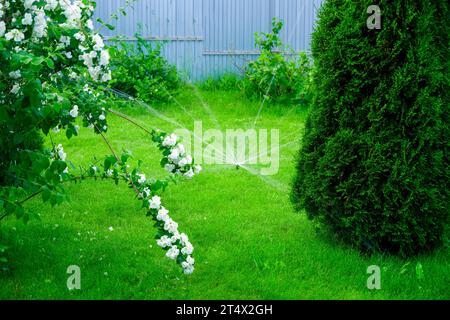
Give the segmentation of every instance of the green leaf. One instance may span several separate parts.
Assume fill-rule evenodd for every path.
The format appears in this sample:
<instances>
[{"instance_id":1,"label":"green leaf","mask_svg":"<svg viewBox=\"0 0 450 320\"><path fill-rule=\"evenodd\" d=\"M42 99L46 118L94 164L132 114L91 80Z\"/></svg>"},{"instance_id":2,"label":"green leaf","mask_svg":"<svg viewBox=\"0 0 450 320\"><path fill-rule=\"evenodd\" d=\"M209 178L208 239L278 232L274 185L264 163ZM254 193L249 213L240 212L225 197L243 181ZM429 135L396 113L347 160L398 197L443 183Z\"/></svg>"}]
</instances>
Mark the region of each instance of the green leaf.
<instances>
[{"instance_id":1,"label":"green leaf","mask_svg":"<svg viewBox=\"0 0 450 320\"><path fill-rule=\"evenodd\" d=\"M46 58L46 62L47 66L51 69L54 69L55 67L55 65L52 59L48 58L47 60Z\"/></svg>"},{"instance_id":2,"label":"green leaf","mask_svg":"<svg viewBox=\"0 0 450 320\"><path fill-rule=\"evenodd\" d=\"M48 188L44 188L42 194L42 198L43 202L47 202L51 197L52 193L51 192Z\"/></svg>"}]
</instances>

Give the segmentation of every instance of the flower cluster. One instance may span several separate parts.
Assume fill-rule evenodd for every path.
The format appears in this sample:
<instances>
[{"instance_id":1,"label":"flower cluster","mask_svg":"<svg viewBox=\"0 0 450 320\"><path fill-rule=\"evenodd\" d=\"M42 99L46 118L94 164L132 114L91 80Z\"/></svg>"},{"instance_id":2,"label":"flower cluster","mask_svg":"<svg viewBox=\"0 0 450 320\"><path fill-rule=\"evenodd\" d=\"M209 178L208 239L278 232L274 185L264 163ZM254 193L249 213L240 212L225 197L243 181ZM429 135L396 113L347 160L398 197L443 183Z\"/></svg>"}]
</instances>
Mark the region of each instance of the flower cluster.
<instances>
[{"instance_id":1,"label":"flower cluster","mask_svg":"<svg viewBox=\"0 0 450 320\"><path fill-rule=\"evenodd\" d=\"M157 241L158 246L167 250L166 255L169 259L175 260L180 263L185 274L191 274L194 270L194 260L191 255L195 249L189 240L188 236L184 233L180 233L178 229L178 223L173 220L169 215L169 211L161 204L161 198L155 194L148 202L149 214L156 220L160 230L163 234Z\"/></svg>"},{"instance_id":2,"label":"flower cluster","mask_svg":"<svg viewBox=\"0 0 450 320\"><path fill-rule=\"evenodd\" d=\"M193 178L197 174L201 173L202 167L199 165L195 165L191 156L187 154L184 145L180 143L179 138L174 134L168 135L164 133L154 133L154 141L158 143L159 148L163 151L164 158L163 158L161 163L166 171L172 174L177 175L181 175L189 179Z\"/></svg>"},{"instance_id":3,"label":"flower cluster","mask_svg":"<svg viewBox=\"0 0 450 320\"><path fill-rule=\"evenodd\" d=\"M166 250L166 257L176 261L181 265L185 274L193 274L195 261L192 255L194 248L188 237L185 233L180 233L178 229L178 223L176 222L170 217L169 212L162 204L161 197L156 194L157 182L151 180L147 180L145 174L141 173L135 172L133 179L133 184L139 191L139 197L143 200L145 209L147 209L148 215L152 217L158 230L157 245Z\"/></svg>"},{"instance_id":4,"label":"flower cluster","mask_svg":"<svg viewBox=\"0 0 450 320\"><path fill-rule=\"evenodd\" d=\"M102 172L97 165L91 165L86 172L90 177L100 177L105 179L124 180L134 189L143 204L143 208L147 211L147 216L151 217L155 223L157 231L157 245L166 251L166 257L180 264L185 274L190 274L194 272L194 267L195 261L192 256L194 248L187 235L179 231L177 222L173 220L169 214L169 210L163 206L159 190L164 190L169 181L148 179L145 174L140 171L139 167L129 171L130 166L126 163L131 156L128 152L121 155L120 159L115 156L110 156L105 159ZM177 140L175 135L160 134L159 136L154 135L153 139L159 141L162 136L163 142L166 137ZM65 154L61 146L56 147L58 155L62 154L65 159ZM163 153L169 151L162 147ZM171 146L175 148L178 144L176 143Z\"/></svg>"},{"instance_id":5,"label":"flower cluster","mask_svg":"<svg viewBox=\"0 0 450 320\"><path fill-rule=\"evenodd\" d=\"M59 160L66 161L67 155L64 150L63 146L60 144L55 147L55 153L54 158L58 158Z\"/></svg>"},{"instance_id":6,"label":"flower cluster","mask_svg":"<svg viewBox=\"0 0 450 320\"><path fill-rule=\"evenodd\" d=\"M77 80L86 75L96 82L106 82L111 80L111 73L108 67L110 58L101 36L93 31L94 25L91 19L95 6L94 2L87 0L0 0L0 45L8 52L0 60L4 59L0 67L3 74L7 75L6 85L3 89L5 99L0 103L11 104L16 101L30 95L37 97L43 97L42 105L50 104L52 88L62 87L60 83L65 79ZM41 88L35 88L36 92L24 89L37 78L41 80ZM74 104L67 109L71 117L75 118L81 110ZM64 113L59 113L57 117L52 119L55 124L63 120ZM47 116L56 114L50 112L38 110ZM57 95L58 101L51 106L55 109L54 104L61 103L62 97ZM61 128L68 128L67 124L61 126ZM102 124L99 130L103 128L107 124Z\"/></svg>"}]
</instances>

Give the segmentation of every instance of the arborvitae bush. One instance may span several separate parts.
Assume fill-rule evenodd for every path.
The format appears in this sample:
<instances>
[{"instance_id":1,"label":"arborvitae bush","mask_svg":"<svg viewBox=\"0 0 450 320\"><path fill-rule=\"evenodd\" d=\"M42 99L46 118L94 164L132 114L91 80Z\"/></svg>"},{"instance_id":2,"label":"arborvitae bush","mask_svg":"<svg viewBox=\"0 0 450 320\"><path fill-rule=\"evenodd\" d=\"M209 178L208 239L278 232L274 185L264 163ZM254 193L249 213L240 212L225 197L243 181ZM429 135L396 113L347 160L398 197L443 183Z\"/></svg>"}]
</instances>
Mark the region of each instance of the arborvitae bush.
<instances>
[{"instance_id":1,"label":"arborvitae bush","mask_svg":"<svg viewBox=\"0 0 450 320\"><path fill-rule=\"evenodd\" d=\"M345 241L363 250L395 253L406 256L431 250L445 241L449 215L449 144L450 140L449 117L450 94L449 7L447 0L376 0L329 0L322 7L312 43L312 50L317 72L314 79L315 95L298 161L298 174L294 184L293 197L298 209L305 209L309 217L315 219ZM368 18L367 9L374 3L380 7L382 20L381 29L370 30L366 24Z\"/></svg>"}]
</instances>

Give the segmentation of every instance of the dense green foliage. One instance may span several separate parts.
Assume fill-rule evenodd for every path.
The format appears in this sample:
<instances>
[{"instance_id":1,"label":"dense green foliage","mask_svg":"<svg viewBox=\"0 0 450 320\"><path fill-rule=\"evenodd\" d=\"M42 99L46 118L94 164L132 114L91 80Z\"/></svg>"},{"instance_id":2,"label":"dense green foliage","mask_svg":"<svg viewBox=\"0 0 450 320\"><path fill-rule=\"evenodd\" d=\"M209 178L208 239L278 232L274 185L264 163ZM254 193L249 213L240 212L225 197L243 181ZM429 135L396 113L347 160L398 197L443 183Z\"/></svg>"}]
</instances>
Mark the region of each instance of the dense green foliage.
<instances>
[{"instance_id":1,"label":"dense green foliage","mask_svg":"<svg viewBox=\"0 0 450 320\"><path fill-rule=\"evenodd\" d=\"M231 73L227 73L222 76L218 78L211 77L200 83L199 86L202 89L210 91L236 91L242 89L242 79L235 74Z\"/></svg>"},{"instance_id":2,"label":"dense green foliage","mask_svg":"<svg viewBox=\"0 0 450 320\"><path fill-rule=\"evenodd\" d=\"M260 49L261 53L259 57L247 65L244 73L243 86L246 93L250 96L255 96L261 99L272 100L296 100L306 104L309 100L310 91L311 67L309 59L305 53L301 53L298 58L291 57L286 59L285 52L290 50L282 42L279 35L283 27L283 21L274 18L272 24L272 33L255 33L255 45Z\"/></svg>"},{"instance_id":3,"label":"dense green foliage","mask_svg":"<svg viewBox=\"0 0 450 320\"><path fill-rule=\"evenodd\" d=\"M113 89L121 91L127 94L140 99L148 103L157 101L161 102L168 101L178 88L180 84L180 80L175 66L169 64L165 58L161 56L161 45L152 43L143 39L140 35L136 35L137 39L136 43L131 43L117 39L114 46L110 47L111 59L110 67L112 71L113 80L109 83Z\"/></svg>"},{"instance_id":4,"label":"dense green foliage","mask_svg":"<svg viewBox=\"0 0 450 320\"><path fill-rule=\"evenodd\" d=\"M26 121L18 123L13 121L7 126L0 126L0 143L2 147L0 151L0 186L14 185L16 181L16 177L12 173L12 164L16 163L20 158L20 152L17 150L24 150L37 151L42 149L42 137L40 133L32 127L28 126ZM8 139L9 134L4 130L9 130L9 132L18 132L20 140Z\"/></svg>"},{"instance_id":5,"label":"dense green foliage","mask_svg":"<svg viewBox=\"0 0 450 320\"><path fill-rule=\"evenodd\" d=\"M447 0L399 1L378 0L382 13L382 30L371 30L365 25L368 18L367 9L374 1L329 0L323 6L313 38L312 50L317 72L314 81L316 89L312 111L308 121L298 164L298 176L294 185L294 199L299 208L305 208L309 217L317 219L346 241L364 250L375 250L406 255L428 251L446 241L445 229L448 224L450 177L448 144L450 140L449 115L450 94L449 73L450 54L449 49L450 27L448 23L449 7Z\"/></svg>"}]
</instances>

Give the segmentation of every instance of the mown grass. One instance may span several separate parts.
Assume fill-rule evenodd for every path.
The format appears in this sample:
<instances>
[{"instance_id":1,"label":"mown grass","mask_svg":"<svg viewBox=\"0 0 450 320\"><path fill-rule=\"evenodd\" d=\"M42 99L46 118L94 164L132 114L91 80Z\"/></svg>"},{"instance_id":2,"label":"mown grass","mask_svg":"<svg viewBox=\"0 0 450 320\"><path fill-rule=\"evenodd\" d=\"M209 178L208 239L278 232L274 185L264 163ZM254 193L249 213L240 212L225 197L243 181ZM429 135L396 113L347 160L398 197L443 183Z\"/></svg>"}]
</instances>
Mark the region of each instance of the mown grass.
<instances>
[{"instance_id":1,"label":"mown grass","mask_svg":"<svg viewBox=\"0 0 450 320\"><path fill-rule=\"evenodd\" d=\"M163 251L155 245L154 229L130 190L124 185L117 186L106 181L89 181L67 187L72 201L56 208L43 205L38 199L29 203L30 208L41 214L41 221L31 221L27 226L11 217L2 223L2 241L8 245L11 272L0 275L0 299L450 299L449 251L444 248L431 254L406 261L393 257L378 255L367 257L317 232L313 223L302 214L295 213L289 201L289 186L295 170L294 160L299 143L287 144L300 137L307 113L304 108L278 105L263 108L257 128L279 128L281 137L280 170L276 176L263 178L231 165L206 165L203 172L193 180L170 186L163 195L164 201L180 225L180 229L188 234L195 247L196 271L191 277L182 275L179 266L164 257ZM166 105L155 106L161 113L192 130L194 119L202 119L204 128L216 128L215 117L222 128L251 128L260 103L246 100L239 93L215 91L211 92L190 88L184 90L176 100ZM158 164L161 156L144 133L120 119L110 115L110 131L107 135L115 148L133 150L134 158L144 160L146 176L160 176L164 173ZM94 155L101 157L110 153L100 137L82 129L80 137L67 141L61 134L54 139L64 145L70 160L76 163L88 164ZM156 118L144 106L130 106L123 111L149 127L158 127L170 132L175 126ZM367 268L372 264L382 268L382 290L367 290ZM81 269L81 290L69 291L66 286L68 265L78 265ZM423 267L424 278L417 277L416 266L419 261Z\"/></svg>"}]
</instances>

